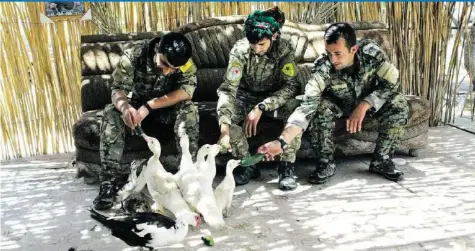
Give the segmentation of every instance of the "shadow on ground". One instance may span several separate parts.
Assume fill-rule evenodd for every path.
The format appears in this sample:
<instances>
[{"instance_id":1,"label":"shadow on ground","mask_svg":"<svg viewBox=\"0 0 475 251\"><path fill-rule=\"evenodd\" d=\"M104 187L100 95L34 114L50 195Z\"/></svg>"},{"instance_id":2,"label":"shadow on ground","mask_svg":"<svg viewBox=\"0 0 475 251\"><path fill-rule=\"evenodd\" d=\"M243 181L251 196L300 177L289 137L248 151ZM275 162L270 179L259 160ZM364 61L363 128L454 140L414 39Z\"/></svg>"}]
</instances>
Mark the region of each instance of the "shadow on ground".
<instances>
[{"instance_id":1,"label":"shadow on ground","mask_svg":"<svg viewBox=\"0 0 475 251\"><path fill-rule=\"evenodd\" d=\"M229 228L218 233L211 230L216 243L215 247L205 247L199 238L204 234L199 231L190 232L185 243L163 248L162 250L410 250L475 250L475 136L450 127L439 127L430 130L429 147L417 158L402 156L408 163L400 168L406 173L406 179L400 183L391 182L368 172L369 156L362 156L340 159L336 175L325 185L313 186L306 183L306 176L313 170L312 163L299 162L297 170L299 185L296 191L284 192L277 189L277 174L273 168L263 168L261 178L235 190L233 208L227 221ZM90 218L87 209L97 193L97 186L89 186L74 178L75 170L68 167L73 154L63 154L2 162L1 171L1 250L68 250L71 246L81 250L132 250ZM218 177L214 183L218 183L223 177Z\"/></svg>"}]
</instances>

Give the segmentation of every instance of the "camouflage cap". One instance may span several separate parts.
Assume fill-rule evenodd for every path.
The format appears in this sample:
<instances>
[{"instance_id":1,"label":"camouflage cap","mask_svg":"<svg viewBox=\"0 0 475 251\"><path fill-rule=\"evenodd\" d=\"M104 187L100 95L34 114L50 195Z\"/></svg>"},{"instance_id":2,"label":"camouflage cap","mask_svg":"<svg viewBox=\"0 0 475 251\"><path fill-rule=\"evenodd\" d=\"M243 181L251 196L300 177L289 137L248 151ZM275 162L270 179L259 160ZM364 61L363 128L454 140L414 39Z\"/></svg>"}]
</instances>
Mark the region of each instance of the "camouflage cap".
<instances>
[{"instance_id":1,"label":"camouflage cap","mask_svg":"<svg viewBox=\"0 0 475 251\"><path fill-rule=\"evenodd\" d=\"M245 22L245 33L250 43L254 44L260 41L264 38L271 38L276 32L280 34L280 29L283 25L285 21L285 15L277 6L270 9L263 11L258 10L248 16Z\"/></svg>"}]
</instances>

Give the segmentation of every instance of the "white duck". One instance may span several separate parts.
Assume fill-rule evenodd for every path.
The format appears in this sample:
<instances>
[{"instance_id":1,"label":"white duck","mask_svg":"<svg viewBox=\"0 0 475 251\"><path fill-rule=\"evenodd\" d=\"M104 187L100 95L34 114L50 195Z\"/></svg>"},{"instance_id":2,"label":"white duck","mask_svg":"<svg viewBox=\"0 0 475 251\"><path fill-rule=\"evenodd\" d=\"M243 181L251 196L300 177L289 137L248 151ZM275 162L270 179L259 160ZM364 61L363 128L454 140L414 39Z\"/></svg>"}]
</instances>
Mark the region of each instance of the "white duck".
<instances>
[{"instance_id":1,"label":"white duck","mask_svg":"<svg viewBox=\"0 0 475 251\"><path fill-rule=\"evenodd\" d=\"M217 204L212 185L216 172L216 165L215 158L219 151L219 145L210 145L209 148L208 155L206 160L205 165L201 165L201 177L200 181L202 192L198 205L198 209L201 213L207 223L211 226L215 228L221 228L225 227L225 224L222 213Z\"/></svg>"},{"instance_id":2,"label":"white duck","mask_svg":"<svg viewBox=\"0 0 475 251\"><path fill-rule=\"evenodd\" d=\"M197 163L195 164L198 170L203 176L202 185L208 187L212 187L212 184L214 179L216 175L216 163L215 158L218 153L219 155L219 149L220 151L219 145L215 144L213 145L205 145L206 147L207 157L205 161L204 160L203 162L204 158L200 159L200 150L198 153ZM203 147L199 149L201 150Z\"/></svg>"},{"instance_id":3,"label":"white duck","mask_svg":"<svg viewBox=\"0 0 475 251\"><path fill-rule=\"evenodd\" d=\"M138 178L137 172L138 166L142 165L142 163L147 160L145 159L141 160L134 160L131 164L131 172L128 178L128 183L122 187L122 189L118 192L118 196L116 198L117 201L123 201L129 197L131 193L139 193L144 187L146 183L145 180L144 175L146 167L146 165L144 165L140 174Z\"/></svg>"},{"instance_id":4,"label":"white duck","mask_svg":"<svg viewBox=\"0 0 475 251\"><path fill-rule=\"evenodd\" d=\"M193 162L189 149L189 138L184 129L183 124L179 126L180 144L182 152L182 158L180 164L180 170L175 174L179 186L183 196L193 210L199 213L201 213L204 219L211 227L218 228L224 228L225 223L221 213L218 209L211 184L208 183L201 172L199 172ZM197 161L203 158L202 155L205 150L203 150Z\"/></svg>"},{"instance_id":5,"label":"white duck","mask_svg":"<svg viewBox=\"0 0 475 251\"><path fill-rule=\"evenodd\" d=\"M130 246L138 246L153 249L169 244L173 244L183 241L187 234L190 225L197 227L199 227L201 223L201 219L199 215L191 212L187 212L177 215L176 221L164 215L151 212L146 212L127 214L117 215L110 217L104 215L93 209L88 209L91 213L91 217L98 221L111 230L112 235L122 240Z\"/></svg>"},{"instance_id":6,"label":"white duck","mask_svg":"<svg viewBox=\"0 0 475 251\"><path fill-rule=\"evenodd\" d=\"M148 190L155 203L152 205L152 209L163 212L163 208L167 209L175 215L175 217L184 213L190 213L192 212L188 205L182 196L177 184L175 177L170 173L166 171L159 160L161 152L161 147L159 141L156 139L151 137L145 136L149 148L154 154L149 160L145 169L142 173L144 173L144 179L147 185ZM143 180L140 180L140 175L137 181L137 188L139 184L142 185Z\"/></svg>"},{"instance_id":7,"label":"white duck","mask_svg":"<svg viewBox=\"0 0 475 251\"><path fill-rule=\"evenodd\" d=\"M175 174L175 178L177 181L178 186L184 199L188 204L194 212L199 212L197 208L198 202L200 198L201 194L201 185L200 183L201 175L196 168L193 162L191 154L189 150L189 138L184 129L183 124L179 126L180 145L182 152L182 156L179 167L179 171Z\"/></svg>"},{"instance_id":8,"label":"white duck","mask_svg":"<svg viewBox=\"0 0 475 251\"><path fill-rule=\"evenodd\" d=\"M235 182L233 174L233 170L240 165L241 161L239 160L234 160L232 159L227 162L226 169L226 176L222 181L216 188L214 192L218 208L222 213L225 218L228 214L231 207L234 192L235 188Z\"/></svg>"},{"instance_id":9,"label":"white duck","mask_svg":"<svg viewBox=\"0 0 475 251\"><path fill-rule=\"evenodd\" d=\"M205 144L198 150L197 155L196 161L194 164L198 171L199 170L201 169L201 165L205 165L206 163L206 157L208 154L210 150L210 144Z\"/></svg>"}]
</instances>

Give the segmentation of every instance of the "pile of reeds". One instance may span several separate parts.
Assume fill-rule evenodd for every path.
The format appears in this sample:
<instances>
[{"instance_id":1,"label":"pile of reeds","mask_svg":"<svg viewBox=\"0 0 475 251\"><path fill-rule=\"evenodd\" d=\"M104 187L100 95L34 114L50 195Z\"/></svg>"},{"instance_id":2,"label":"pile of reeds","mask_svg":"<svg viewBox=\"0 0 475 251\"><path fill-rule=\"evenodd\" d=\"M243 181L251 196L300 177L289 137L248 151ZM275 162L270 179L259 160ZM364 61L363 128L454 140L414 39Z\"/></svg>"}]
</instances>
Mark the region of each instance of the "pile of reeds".
<instances>
[{"instance_id":1,"label":"pile of reeds","mask_svg":"<svg viewBox=\"0 0 475 251\"><path fill-rule=\"evenodd\" d=\"M80 96L79 92L80 74L80 63L79 59L80 45L80 23L71 21L59 21L53 24L42 24L38 16L42 3L9 3L1 2L0 7L0 39L1 43L0 52L1 57L0 72L0 98L2 103L0 107L1 141L1 159L54 152L70 151L74 149L71 132L71 126L78 118L80 114Z\"/></svg>"},{"instance_id":2,"label":"pile of reeds","mask_svg":"<svg viewBox=\"0 0 475 251\"><path fill-rule=\"evenodd\" d=\"M430 125L435 126L442 122L449 122L452 118L457 85L452 84L458 80L461 58L461 48L462 35L467 29L468 14L472 7L467 3L461 4L460 15L461 24L453 30L451 26L451 19L454 14L456 2L407 2L399 3L393 2L387 4L388 23L395 55L400 73L403 93L422 96L428 99L431 105L430 115ZM452 32L454 36L454 45L450 46L449 42Z\"/></svg>"}]
</instances>

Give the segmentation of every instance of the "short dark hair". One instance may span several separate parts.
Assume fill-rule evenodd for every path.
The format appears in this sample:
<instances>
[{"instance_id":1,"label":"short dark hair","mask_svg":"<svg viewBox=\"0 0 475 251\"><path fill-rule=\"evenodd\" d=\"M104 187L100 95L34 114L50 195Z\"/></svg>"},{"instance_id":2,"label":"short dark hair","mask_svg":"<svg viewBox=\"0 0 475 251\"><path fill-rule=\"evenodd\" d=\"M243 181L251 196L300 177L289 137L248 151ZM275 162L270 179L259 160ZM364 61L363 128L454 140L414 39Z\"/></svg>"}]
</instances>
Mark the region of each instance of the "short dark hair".
<instances>
[{"instance_id":1,"label":"short dark hair","mask_svg":"<svg viewBox=\"0 0 475 251\"><path fill-rule=\"evenodd\" d=\"M356 36L355 31L353 27L347 23L334 23L327 28L325 32L324 39L325 43L328 44L332 44L336 43L338 39L343 38L345 38L344 39L346 43L346 47L349 49L355 45L356 45Z\"/></svg>"},{"instance_id":2,"label":"short dark hair","mask_svg":"<svg viewBox=\"0 0 475 251\"><path fill-rule=\"evenodd\" d=\"M176 67L184 65L192 56L192 48L191 44L187 38L183 34L174 32L170 32L163 36L160 41L158 45L155 46L155 52L160 53L165 55L169 63Z\"/></svg>"}]
</instances>

